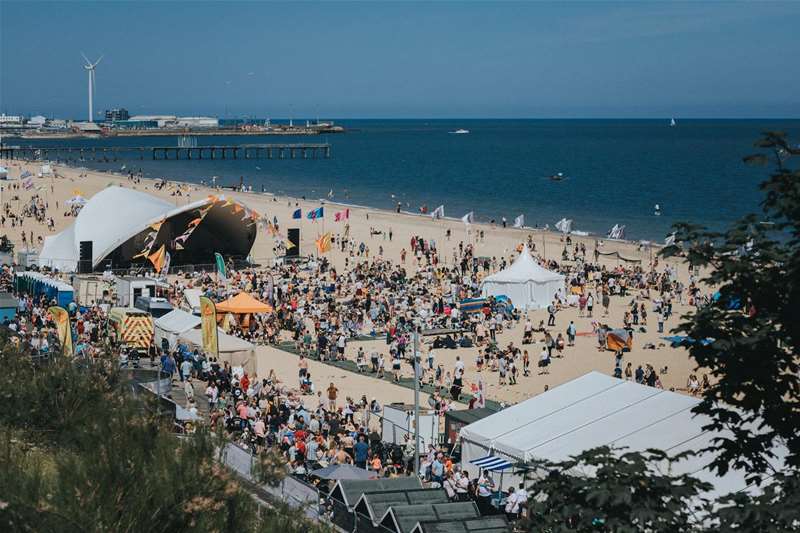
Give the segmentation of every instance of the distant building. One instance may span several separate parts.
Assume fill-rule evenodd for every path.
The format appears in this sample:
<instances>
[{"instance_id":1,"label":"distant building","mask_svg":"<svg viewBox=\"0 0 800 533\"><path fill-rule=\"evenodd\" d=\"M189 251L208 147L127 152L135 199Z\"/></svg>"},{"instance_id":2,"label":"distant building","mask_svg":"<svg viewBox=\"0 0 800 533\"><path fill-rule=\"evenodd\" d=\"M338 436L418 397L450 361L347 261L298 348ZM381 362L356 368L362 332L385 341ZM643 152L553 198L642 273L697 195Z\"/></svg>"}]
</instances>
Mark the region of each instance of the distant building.
<instances>
[{"instance_id":1,"label":"distant building","mask_svg":"<svg viewBox=\"0 0 800 533\"><path fill-rule=\"evenodd\" d=\"M77 122L72 124L73 130L78 133L87 134L93 134L100 135L102 132L100 126L93 122Z\"/></svg>"},{"instance_id":2,"label":"distant building","mask_svg":"<svg viewBox=\"0 0 800 533\"><path fill-rule=\"evenodd\" d=\"M112 122L129 120L130 116L128 110L124 108L116 108L105 111L105 122Z\"/></svg>"},{"instance_id":3,"label":"distant building","mask_svg":"<svg viewBox=\"0 0 800 533\"><path fill-rule=\"evenodd\" d=\"M219 127L219 121L217 118L207 117L178 117L175 124L180 128L215 128Z\"/></svg>"},{"instance_id":4,"label":"distant building","mask_svg":"<svg viewBox=\"0 0 800 533\"><path fill-rule=\"evenodd\" d=\"M45 125L47 121L46 117L39 115L31 117L28 121L28 124L30 127L39 128Z\"/></svg>"},{"instance_id":5,"label":"distant building","mask_svg":"<svg viewBox=\"0 0 800 533\"><path fill-rule=\"evenodd\" d=\"M22 126L22 116L14 116L8 115L4 114L0 114L0 127L7 128L14 128Z\"/></svg>"}]
</instances>

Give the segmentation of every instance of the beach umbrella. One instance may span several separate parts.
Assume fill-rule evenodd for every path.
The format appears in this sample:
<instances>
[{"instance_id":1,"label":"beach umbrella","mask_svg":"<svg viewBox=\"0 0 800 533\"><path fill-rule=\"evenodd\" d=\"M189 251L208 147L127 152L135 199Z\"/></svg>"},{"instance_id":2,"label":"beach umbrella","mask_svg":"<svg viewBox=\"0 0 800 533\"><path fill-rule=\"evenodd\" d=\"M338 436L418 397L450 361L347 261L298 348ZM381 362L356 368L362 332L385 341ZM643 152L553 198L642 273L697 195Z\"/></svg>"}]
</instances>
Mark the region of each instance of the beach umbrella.
<instances>
[{"instance_id":1,"label":"beach umbrella","mask_svg":"<svg viewBox=\"0 0 800 533\"><path fill-rule=\"evenodd\" d=\"M376 473L348 464L336 464L312 471L310 475L323 479L330 480L360 480L377 479Z\"/></svg>"}]
</instances>

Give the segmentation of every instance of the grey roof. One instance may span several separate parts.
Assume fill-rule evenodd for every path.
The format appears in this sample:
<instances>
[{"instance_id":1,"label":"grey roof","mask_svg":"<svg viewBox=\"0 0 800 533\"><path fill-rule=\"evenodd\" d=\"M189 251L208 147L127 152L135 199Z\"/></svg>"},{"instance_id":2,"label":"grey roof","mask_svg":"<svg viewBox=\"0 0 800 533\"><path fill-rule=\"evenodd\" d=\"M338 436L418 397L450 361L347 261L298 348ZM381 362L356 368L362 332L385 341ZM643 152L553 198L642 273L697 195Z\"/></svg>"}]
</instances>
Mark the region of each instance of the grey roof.
<instances>
[{"instance_id":1,"label":"grey roof","mask_svg":"<svg viewBox=\"0 0 800 533\"><path fill-rule=\"evenodd\" d=\"M503 515L498 515L464 520L442 521L425 521L417 523L412 532L413 533L504 533L512 530L507 518Z\"/></svg>"},{"instance_id":2,"label":"grey roof","mask_svg":"<svg viewBox=\"0 0 800 533\"><path fill-rule=\"evenodd\" d=\"M372 493L379 492L418 489L422 489L422 484L419 478L415 476L408 477L386 478L371 480L339 480L331 491L331 498L338 500L342 502L352 509L358 501L363 493L368 492Z\"/></svg>"},{"instance_id":3,"label":"grey roof","mask_svg":"<svg viewBox=\"0 0 800 533\"><path fill-rule=\"evenodd\" d=\"M436 522L464 520L479 517L480 513L475 502L466 502L402 505L392 506L386 513L380 524L385 528L396 533L410 533L419 522Z\"/></svg>"},{"instance_id":4,"label":"grey roof","mask_svg":"<svg viewBox=\"0 0 800 533\"><path fill-rule=\"evenodd\" d=\"M443 489L421 489L374 492L365 492L359 499L353 508L360 514L369 517L375 525L382 520L389 509L394 506L419 504L428 503L447 503L449 500L446 493Z\"/></svg>"}]
</instances>

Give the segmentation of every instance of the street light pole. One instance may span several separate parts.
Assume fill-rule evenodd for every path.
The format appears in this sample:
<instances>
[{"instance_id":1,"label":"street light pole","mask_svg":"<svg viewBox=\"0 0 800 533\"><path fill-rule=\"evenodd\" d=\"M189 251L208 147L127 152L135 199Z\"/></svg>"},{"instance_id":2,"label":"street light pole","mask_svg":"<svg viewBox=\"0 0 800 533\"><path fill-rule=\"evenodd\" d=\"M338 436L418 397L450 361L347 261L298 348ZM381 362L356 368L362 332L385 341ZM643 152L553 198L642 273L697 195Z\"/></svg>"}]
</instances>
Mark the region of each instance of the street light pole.
<instances>
[{"instance_id":1,"label":"street light pole","mask_svg":"<svg viewBox=\"0 0 800 533\"><path fill-rule=\"evenodd\" d=\"M420 409L419 396L420 390L419 383L420 379L419 372L419 365L420 361L419 354L419 325L415 319L414 326L414 334L413 338L414 350L413 356L414 366L414 418L415 440L415 453L414 462L415 474L418 475L420 467L420 435L419 431L420 417Z\"/></svg>"}]
</instances>

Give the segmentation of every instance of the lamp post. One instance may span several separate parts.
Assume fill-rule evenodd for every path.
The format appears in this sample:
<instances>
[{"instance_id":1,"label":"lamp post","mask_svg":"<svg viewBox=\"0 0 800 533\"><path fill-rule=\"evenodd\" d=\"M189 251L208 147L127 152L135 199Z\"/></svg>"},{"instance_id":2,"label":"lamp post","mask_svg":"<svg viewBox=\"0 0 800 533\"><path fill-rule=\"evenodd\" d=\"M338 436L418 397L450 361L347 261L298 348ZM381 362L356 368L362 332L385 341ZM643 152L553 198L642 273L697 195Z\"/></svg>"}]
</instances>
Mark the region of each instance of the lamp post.
<instances>
[{"instance_id":1,"label":"lamp post","mask_svg":"<svg viewBox=\"0 0 800 533\"><path fill-rule=\"evenodd\" d=\"M414 462L415 474L418 475L420 467L420 435L419 431L420 415L420 405L419 400L420 386L419 365L420 361L419 354L419 326L418 321L416 318L413 323L414 327L413 339L414 351L413 355L414 377L414 422L415 444L415 453Z\"/></svg>"}]
</instances>

